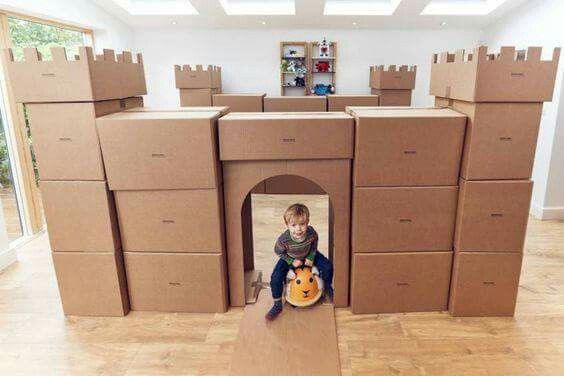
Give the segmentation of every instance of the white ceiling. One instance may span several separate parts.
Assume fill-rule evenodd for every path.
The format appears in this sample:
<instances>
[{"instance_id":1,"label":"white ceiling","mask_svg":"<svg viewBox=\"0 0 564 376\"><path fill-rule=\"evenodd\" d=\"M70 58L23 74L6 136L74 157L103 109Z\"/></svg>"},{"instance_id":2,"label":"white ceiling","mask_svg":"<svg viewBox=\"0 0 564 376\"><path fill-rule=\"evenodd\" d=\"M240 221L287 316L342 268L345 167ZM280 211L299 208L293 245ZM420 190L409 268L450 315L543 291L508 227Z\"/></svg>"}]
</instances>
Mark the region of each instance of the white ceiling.
<instances>
[{"instance_id":1,"label":"white ceiling","mask_svg":"<svg viewBox=\"0 0 564 376\"><path fill-rule=\"evenodd\" d=\"M456 28L475 29L488 25L510 10L531 0L92 0L109 13L119 18L133 28L254 28L277 29L283 28L356 29L452 29ZM420 14L424 11L434 13L438 11L443 15ZM458 15L460 9L474 15ZM339 15L326 15L333 9ZM259 9L270 14L256 14ZM184 12L178 9L193 9ZM378 14L394 13L388 16Z\"/></svg>"}]
</instances>

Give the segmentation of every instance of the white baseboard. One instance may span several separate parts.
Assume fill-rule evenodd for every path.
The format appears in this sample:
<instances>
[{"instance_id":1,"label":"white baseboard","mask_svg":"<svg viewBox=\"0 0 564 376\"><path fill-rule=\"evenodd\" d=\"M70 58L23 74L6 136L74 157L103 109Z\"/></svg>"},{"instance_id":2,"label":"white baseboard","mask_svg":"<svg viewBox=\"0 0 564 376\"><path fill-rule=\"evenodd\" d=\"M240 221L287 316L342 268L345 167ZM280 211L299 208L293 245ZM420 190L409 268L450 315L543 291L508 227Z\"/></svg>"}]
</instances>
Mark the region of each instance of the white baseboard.
<instances>
[{"instance_id":1,"label":"white baseboard","mask_svg":"<svg viewBox=\"0 0 564 376\"><path fill-rule=\"evenodd\" d=\"M542 220L560 220L564 219L564 207L542 207L533 203L531 204L530 213L536 218Z\"/></svg>"},{"instance_id":2,"label":"white baseboard","mask_svg":"<svg viewBox=\"0 0 564 376\"><path fill-rule=\"evenodd\" d=\"M0 252L0 271L4 270L6 268L10 265L17 261L17 252L16 248L10 248Z\"/></svg>"}]
</instances>

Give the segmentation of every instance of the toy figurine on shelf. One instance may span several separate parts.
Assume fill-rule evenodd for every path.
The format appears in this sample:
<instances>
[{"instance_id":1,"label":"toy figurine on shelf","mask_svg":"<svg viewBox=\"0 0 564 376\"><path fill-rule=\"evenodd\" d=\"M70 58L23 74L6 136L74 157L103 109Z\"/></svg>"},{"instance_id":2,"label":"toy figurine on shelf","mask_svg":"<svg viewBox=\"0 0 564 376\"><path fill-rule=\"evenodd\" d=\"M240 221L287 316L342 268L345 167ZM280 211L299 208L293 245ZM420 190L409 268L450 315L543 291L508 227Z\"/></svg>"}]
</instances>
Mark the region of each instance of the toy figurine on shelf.
<instances>
[{"instance_id":1,"label":"toy figurine on shelf","mask_svg":"<svg viewBox=\"0 0 564 376\"><path fill-rule=\"evenodd\" d=\"M327 38L323 38L322 42L319 43L319 57L329 57L329 44L326 39Z\"/></svg>"},{"instance_id":2,"label":"toy figurine on shelf","mask_svg":"<svg viewBox=\"0 0 564 376\"><path fill-rule=\"evenodd\" d=\"M288 60L284 59L282 59L281 66L281 71L284 72L288 72L289 64Z\"/></svg>"},{"instance_id":3,"label":"toy figurine on shelf","mask_svg":"<svg viewBox=\"0 0 564 376\"><path fill-rule=\"evenodd\" d=\"M290 61L287 66L287 70L284 72L296 72L297 67L296 66L296 62L294 61Z\"/></svg>"},{"instance_id":4,"label":"toy figurine on shelf","mask_svg":"<svg viewBox=\"0 0 564 376\"><path fill-rule=\"evenodd\" d=\"M305 87L305 77L301 76L302 77L298 76L294 78L295 86L297 87Z\"/></svg>"},{"instance_id":5,"label":"toy figurine on shelf","mask_svg":"<svg viewBox=\"0 0 564 376\"><path fill-rule=\"evenodd\" d=\"M329 72L330 70L330 65L329 61L319 61L315 64L316 72Z\"/></svg>"},{"instance_id":6,"label":"toy figurine on shelf","mask_svg":"<svg viewBox=\"0 0 564 376\"><path fill-rule=\"evenodd\" d=\"M335 92L335 88L331 84L327 85L323 84L317 84L311 89L311 93L317 95L321 96L323 95L332 94Z\"/></svg>"}]
</instances>

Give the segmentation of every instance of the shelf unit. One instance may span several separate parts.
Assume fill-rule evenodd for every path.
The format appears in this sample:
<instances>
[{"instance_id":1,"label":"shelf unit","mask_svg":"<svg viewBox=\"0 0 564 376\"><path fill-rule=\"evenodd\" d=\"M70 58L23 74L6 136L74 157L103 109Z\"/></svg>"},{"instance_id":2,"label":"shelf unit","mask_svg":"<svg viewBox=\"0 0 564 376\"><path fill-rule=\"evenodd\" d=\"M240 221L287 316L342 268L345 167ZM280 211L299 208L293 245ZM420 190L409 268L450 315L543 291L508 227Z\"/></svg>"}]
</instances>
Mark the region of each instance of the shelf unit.
<instances>
[{"instance_id":1,"label":"shelf unit","mask_svg":"<svg viewBox=\"0 0 564 376\"><path fill-rule=\"evenodd\" d=\"M281 94L282 96L291 95L309 95L308 77L310 76L311 68L309 52L309 46L308 42L302 41L282 41L280 44L280 80ZM306 73L302 74L305 76L305 86L295 86L288 84L293 82L298 73L294 72L288 72L282 71L282 63L284 60L295 61L299 64L303 65L306 69ZM291 50L296 51L296 55L290 55Z\"/></svg>"},{"instance_id":2,"label":"shelf unit","mask_svg":"<svg viewBox=\"0 0 564 376\"><path fill-rule=\"evenodd\" d=\"M319 42L311 42L309 49L311 54L309 59L311 75L307 76L308 86L311 90L316 84L330 84L334 87L336 92L337 53L337 42L329 42L329 57L319 57ZM317 72L315 64L321 61L325 61L329 62L329 71L325 72Z\"/></svg>"}]
</instances>

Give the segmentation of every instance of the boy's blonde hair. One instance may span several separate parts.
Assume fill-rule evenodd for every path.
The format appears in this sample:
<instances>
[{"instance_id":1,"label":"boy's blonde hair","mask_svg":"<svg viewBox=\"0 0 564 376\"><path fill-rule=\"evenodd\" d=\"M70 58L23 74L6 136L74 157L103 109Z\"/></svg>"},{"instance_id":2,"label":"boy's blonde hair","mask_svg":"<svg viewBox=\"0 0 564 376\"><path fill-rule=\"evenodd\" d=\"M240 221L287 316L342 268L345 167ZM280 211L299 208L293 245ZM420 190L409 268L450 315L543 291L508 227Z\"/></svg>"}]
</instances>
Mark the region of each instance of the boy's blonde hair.
<instances>
[{"instance_id":1,"label":"boy's blonde hair","mask_svg":"<svg viewBox=\"0 0 564 376\"><path fill-rule=\"evenodd\" d=\"M309 209L304 205L300 203L296 203L287 208L284 214L284 220L286 224L287 225L290 219L298 217L305 217L307 223L308 221L309 223L310 212L309 214Z\"/></svg>"}]
</instances>

